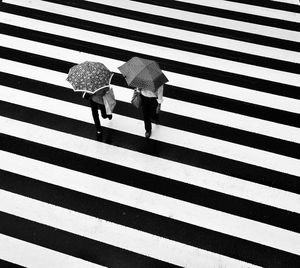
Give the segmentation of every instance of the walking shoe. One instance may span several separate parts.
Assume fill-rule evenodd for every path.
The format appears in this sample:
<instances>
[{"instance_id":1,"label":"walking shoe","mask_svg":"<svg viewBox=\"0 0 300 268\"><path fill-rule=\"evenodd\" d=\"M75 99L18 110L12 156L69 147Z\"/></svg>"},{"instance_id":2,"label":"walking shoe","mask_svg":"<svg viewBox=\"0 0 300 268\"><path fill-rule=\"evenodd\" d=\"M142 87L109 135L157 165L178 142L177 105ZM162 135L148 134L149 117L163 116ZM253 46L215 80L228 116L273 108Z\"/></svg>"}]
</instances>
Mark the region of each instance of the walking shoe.
<instances>
[{"instance_id":1,"label":"walking shoe","mask_svg":"<svg viewBox=\"0 0 300 268\"><path fill-rule=\"evenodd\" d=\"M102 133L104 132L100 131L97 131L96 136L96 140L98 141L102 141L102 136L103 138Z\"/></svg>"},{"instance_id":2,"label":"walking shoe","mask_svg":"<svg viewBox=\"0 0 300 268\"><path fill-rule=\"evenodd\" d=\"M110 120L112 119L112 114L111 114L106 117Z\"/></svg>"},{"instance_id":3,"label":"walking shoe","mask_svg":"<svg viewBox=\"0 0 300 268\"><path fill-rule=\"evenodd\" d=\"M96 130L96 132L97 136L102 135L103 131L102 126L101 128Z\"/></svg>"},{"instance_id":4,"label":"walking shoe","mask_svg":"<svg viewBox=\"0 0 300 268\"><path fill-rule=\"evenodd\" d=\"M150 138L151 134L151 131L146 131L145 133L145 137L148 138Z\"/></svg>"}]
</instances>

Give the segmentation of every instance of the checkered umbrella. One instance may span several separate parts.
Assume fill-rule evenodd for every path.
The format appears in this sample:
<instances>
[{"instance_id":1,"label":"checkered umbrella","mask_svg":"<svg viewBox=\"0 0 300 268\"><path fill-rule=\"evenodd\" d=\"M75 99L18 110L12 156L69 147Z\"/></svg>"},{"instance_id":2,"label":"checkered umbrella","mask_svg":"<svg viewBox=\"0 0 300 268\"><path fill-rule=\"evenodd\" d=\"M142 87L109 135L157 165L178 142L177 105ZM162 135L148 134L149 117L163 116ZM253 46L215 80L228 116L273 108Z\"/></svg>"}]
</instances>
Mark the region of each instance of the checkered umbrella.
<instances>
[{"instance_id":1,"label":"checkered umbrella","mask_svg":"<svg viewBox=\"0 0 300 268\"><path fill-rule=\"evenodd\" d=\"M103 64L99 62L94 62L86 61L82 63L74 66L70 68L67 79L66 79L72 86L75 92L79 91L88 93L92 94L105 87L109 86L113 73Z\"/></svg>"},{"instance_id":2,"label":"checkered umbrella","mask_svg":"<svg viewBox=\"0 0 300 268\"><path fill-rule=\"evenodd\" d=\"M118 68L125 78L129 86L148 89L155 91L162 85L169 81L168 80L161 70L158 63L154 61L138 57L134 57L119 67Z\"/></svg>"}]
</instances>

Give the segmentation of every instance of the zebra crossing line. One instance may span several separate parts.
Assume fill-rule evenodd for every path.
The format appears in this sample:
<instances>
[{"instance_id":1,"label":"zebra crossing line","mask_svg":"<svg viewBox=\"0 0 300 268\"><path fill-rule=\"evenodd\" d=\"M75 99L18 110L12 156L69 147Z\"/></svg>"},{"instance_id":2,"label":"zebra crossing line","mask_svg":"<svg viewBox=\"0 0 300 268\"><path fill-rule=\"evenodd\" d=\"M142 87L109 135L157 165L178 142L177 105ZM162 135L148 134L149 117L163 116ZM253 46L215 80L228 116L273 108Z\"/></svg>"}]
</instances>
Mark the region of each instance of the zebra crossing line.
<instances>
[{"instance_id":1,"label":"zebra crossing line","mask_svg":"<svg viewBox=\"0 0 300 268\"><path fill-rule=\"evenodd\" d=\"M157 238L152 235L112 223L103 220L99 221L88 216L74 211L66 211L65 209L44 203L1 191L1 203L10 205L0 208L4 211L11 213L11 206L14 211L13 213L22 217L29 218L34 221L41 222L73 233L77 233L82 236L97 240L104 241L108 243L146 255L156 258L160 258L165 261L171 263L180 264L181 266L198 267L199 265L214 265L215 263L210 260L210 254L205 252L202 253L201 250L184 245L174 241L166 241L162 237ZM229 260L227 265L236 265L235 260ZM29 213L23 213L24 209L32 211ZM220 256L216 256L217 261ZM75 220L78 224L74 225ZM208 262L213 262L209 264Z\"/></svg>"},{"instance_id":2,"label":"zebra crossing line","mask_svg":"<svg viewBox=\"0 0 300 268\"><path fill-rule=\"evenodd\" d=\"M299 22L300 17L298 17L292 12L281 10L263 7L259 7L254 5L243 3L234 2L218 0L213 1L215 0L209 1L210 0L205 0L200 2L201 6L212 7L220 9L228 10L232 11L241 12L245 14L249 14L267 17L271 18L278 19L295 22ZM198 4L200 3L196 0L177 0L178 2L182 2L192 4ZM284 1L284 0L282 2L292 2L300 4L298 0Z\"/></svg>"},{"instance_id":3,"label":"zebra crossing line","mask_svg":"<svg viewBox=\"0 0 300 268\"><path fill-rule=\"evenodd\" d=\"M165 37L176 38L176 40L181 40L200 44L198 43L209 45L216 46L228 49L240 51L250 54L273 57L294 62L298 62L299 53L284 49L277 49L273 47L269 47L264 45L259 45L235 40L224 37L212 36L207 34L174 28L163 25L158 25L153 23L138 21L126 18L116 16L116 15L103 14L99 15L99 13L89 10L78 11L78 8L72 7L68 7L51 3L46 3L40 6L38 2L31 2L22 4L37 10L45 10L45 6L49 10L61 15L72 15L75 17L89 21L100 23L106 25L110 25L118 27L122 27L124 24L129 29L137 31L147 31L147 33L158 34ZM12 2L17 4L17 1Z\"/></svg>"},{"instance_id":4,"label":"zebra crossing line","mask_svg":"<svg viewBox=\"0 0 300 268\"><path fill-rule=\"evenodd\" d=\"M26 267L51 267L55 266L58 267L99 268L104 268L104 266L100 266L90 262L84 261L81 259L72 257L72 256L60 253L56 251L37 246L37 245L20 240L14 238L6 235L0 234L0 248L2 253L1 257L7 260L12 262L17 263ZM7 267L10 265L7 263L1 263L2 267ZM23 253L26 252L26 254Z\"/></svg>"},{"instance_id":5,"label":"zebra crossing line","mask_svg":"<svg viewBox=\"0 0 300 268\"><path fill-rule=\"evenodd\" d=\"M239 88L234 86L223 84L201 79L196 79L192 77L184 76L176 73L166 72L166 73L173 78L172 84L183 87L185 83L192 81L185 87L197 91L202 91L216 95L261 105L277 109L284 110L295 113L300 113L300 108L299 101L300 100L273 94L267 94L262 92L249 90L245 88ZM1 40L0 41L2 46L6 46L21 51L32 53L38 53L39 55L53 58L58 57L63 60L78 63L82 62L86 59L93 61L99 61L104 62L111 67L111 70L117 72L117 68L122 62L104 57L92 55L86 53L73 51L69 49L63 49L59 47L44 44L39 42L35 42L19 38L11 37L7 35L1 35ZM3 60L2 71L7 72L16 72L27 77L31 76L34 79L35 72L42 72L37 69L30 72L25 73L27 68L35 68L32 66L22 67L20 63ZM63 75L57 73L54 75L61 77L61 79L56 79L57 81L61 81L60 86L68 86ZM49 74L39 77L44 81L55 83L52 79L44 80L51 75L49 70ZM200 89L193 86L193 82L195 84L201 83L202 87ZM13 66L9 69L11 64Z\"/></svg>"},{"instance_id":6,"label":"zebra crossing line","mask_svg":"<svg viewBox=\"0 0 300 268\"><path fill-rule=\"evenodd\" d=\"M300 191L299 88L300 76L298 68L300 62L298 45L299 11L291 9L291 5L266 1L259 6L247 1L129 1L101 0L80 1L40 0L24 1L6 0L1 3L0 54L0 265L35 267L197 267L298 267L300 263ZM130 103L132 90L126 87L117 67L135 54L159 61L170 81L166 86L160 124L155 126L150 141L143 138L143 120ZM96 141L89 104L75 94L65 80L69 67L85 60L102 61L115 73L112 84L118 101L113 120L101 122L105 130L103 142Z\"/></svg>"},{"instance_id":7,"label":"zebra crossing line","mask_svg":"<svg viewBox=\"0 0 300 268\"><path fill-rule=\"evenodd\" d=\"M122 48L128 50L130 49L137 53L141 53L146 50L147 50L150 55L158 57L159 56L165 58L171 58L175 61L186 63L193 65L201 65L207 68L213 68L217 70L226 71L236 73L243 75L250 74L255 77L281 83L283 79L286 84L295 86L299 85L300 80L298 74L289 73L256 66L246 65L242 63L215 58L175 49L167 48L146 43L133 41L126 39L122 39L118 37L109 37L106 35L98 33L92 33L88 31L66 26L60 26L50 23L18 16L8 15L1 13L1 15L4 21L10 21L14 25L31 28L38 30L47 29L47 32L53 33L70 37L79 36L81 40L94 40L104 45L113 47L120 48L119 44L122 44Z\"/></svg>"}]
</instances>

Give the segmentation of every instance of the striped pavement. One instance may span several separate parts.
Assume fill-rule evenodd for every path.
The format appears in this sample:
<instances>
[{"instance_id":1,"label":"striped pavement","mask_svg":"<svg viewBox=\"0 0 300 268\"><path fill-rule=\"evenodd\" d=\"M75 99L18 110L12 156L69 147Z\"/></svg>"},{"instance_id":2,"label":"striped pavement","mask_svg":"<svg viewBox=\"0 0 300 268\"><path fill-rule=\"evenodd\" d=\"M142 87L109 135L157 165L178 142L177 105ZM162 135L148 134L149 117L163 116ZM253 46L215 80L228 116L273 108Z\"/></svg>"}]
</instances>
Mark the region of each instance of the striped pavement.
<instances>
[{"instance_id":1,"label":"striped pavement","mask_svg":"<svg viewBox=\"0 0 300 268\"><path fill-rule=\"evenodd\" d=\"M297 1L271 0L252 1L248 0L121 0L2 0L0 7L0 267L126 267L196 267L300 267L300 7ZM137 111L130 102L133 91L128 86L117 68L135 55L158 61L169 80L165 87L159 125L153 125L152 137L146 141L141 111ZM87 60L103 62L114 74L112 82L117 102L112 121L100 119L104 129L102 142L97 140L89 103L74 92L66 79L69 67Z\"/></svg>"}]
</instances>

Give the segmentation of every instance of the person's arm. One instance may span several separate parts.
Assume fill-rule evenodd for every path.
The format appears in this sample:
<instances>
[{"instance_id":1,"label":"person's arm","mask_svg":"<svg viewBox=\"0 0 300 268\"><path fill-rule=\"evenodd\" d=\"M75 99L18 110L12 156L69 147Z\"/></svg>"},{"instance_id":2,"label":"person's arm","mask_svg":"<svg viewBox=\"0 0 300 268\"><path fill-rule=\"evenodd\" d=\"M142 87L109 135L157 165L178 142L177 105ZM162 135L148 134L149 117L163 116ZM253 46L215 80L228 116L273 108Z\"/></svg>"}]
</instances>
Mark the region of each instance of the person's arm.
<instances>
[{"instance_id":1,"label":"person's arm","mask_svg":"<svg viewBox=\"0 0 300 268\"><path fill-rule=\"evenodd\" d=\"M158 96L157 101L160 105L163 101L163 92L164 88L163 85L161 86L157 89L157 98Z\"/></svg>"},{"instance_id":2,"label":"person's arm","mask_svg":"<svg viewBox=\"0 0 300 268\"><path fill-rule=\"evenodd\" d=\"M163 85L157 89L157 96L158 96L157 100L158 104L156 110L157 115L160 111L161 109L161 104L163 100Z\"/></svg>"}]
</instances>

